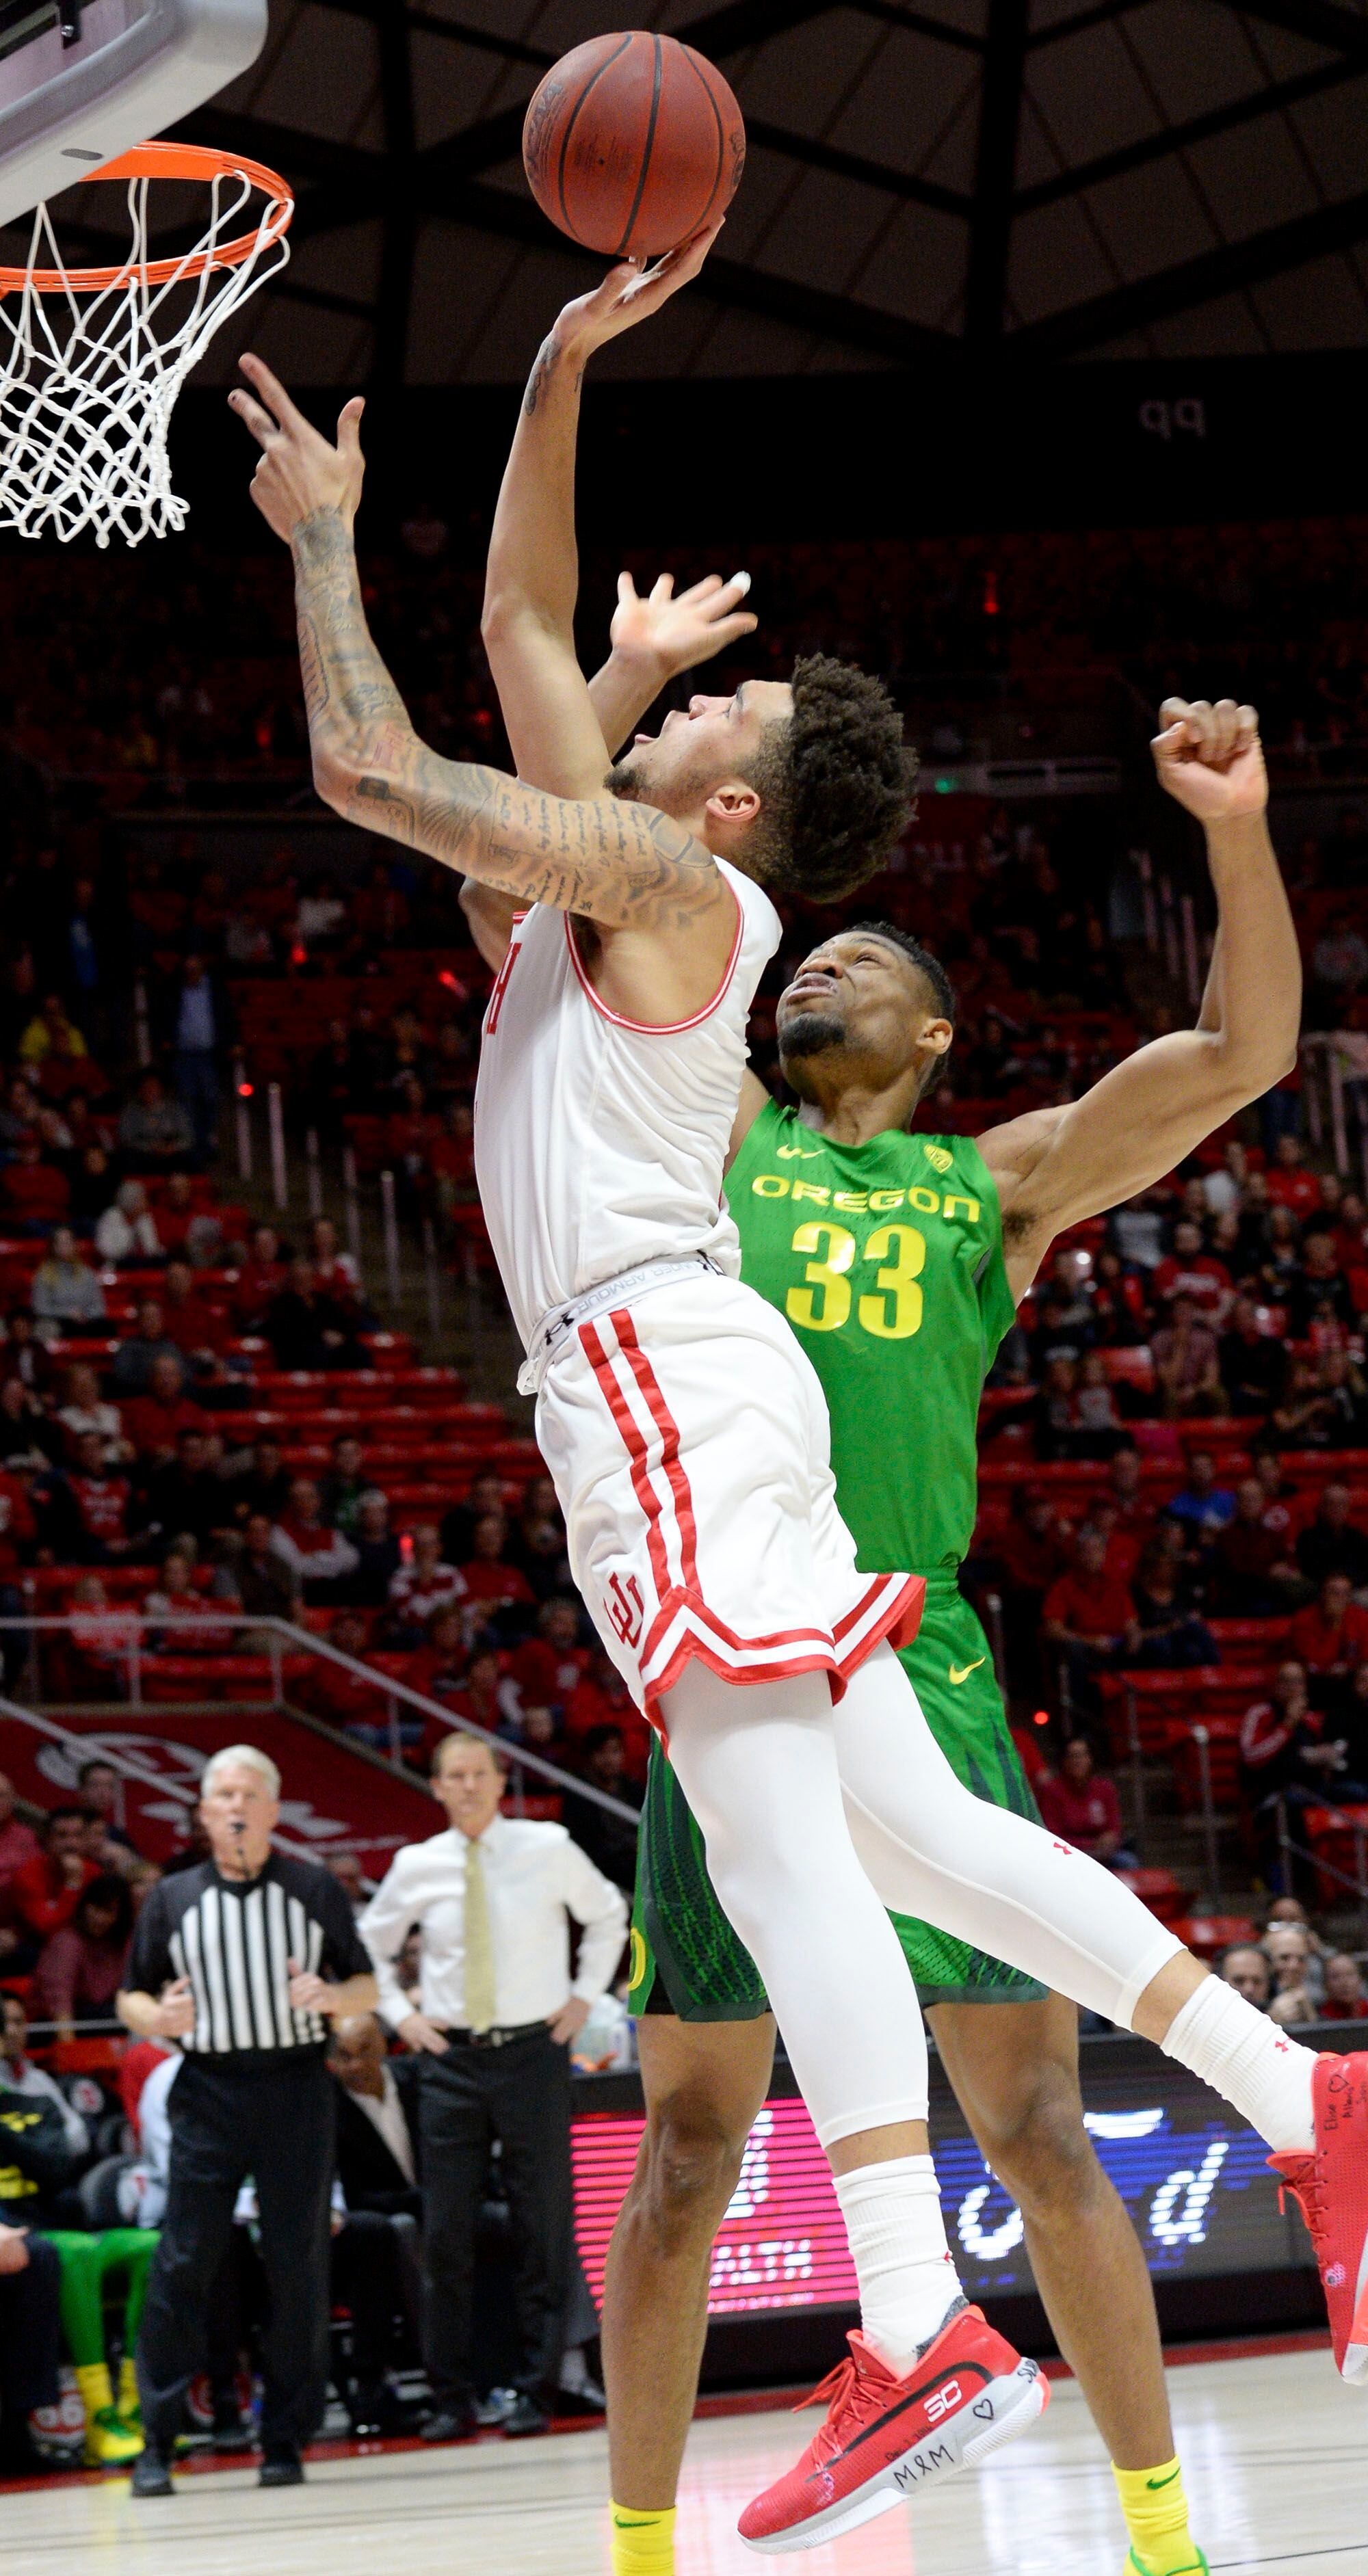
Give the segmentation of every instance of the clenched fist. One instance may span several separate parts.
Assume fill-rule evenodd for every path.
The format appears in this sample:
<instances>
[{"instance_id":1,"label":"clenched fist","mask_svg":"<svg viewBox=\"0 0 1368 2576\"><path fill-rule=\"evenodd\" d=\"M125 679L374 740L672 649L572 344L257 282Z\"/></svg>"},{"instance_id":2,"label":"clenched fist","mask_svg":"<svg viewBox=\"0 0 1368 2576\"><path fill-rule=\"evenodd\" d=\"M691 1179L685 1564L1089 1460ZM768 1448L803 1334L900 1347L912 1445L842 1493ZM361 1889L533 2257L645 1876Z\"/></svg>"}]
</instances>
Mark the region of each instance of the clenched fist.
<instances>
[{"instance_id":1,"label":"clenched fist","mask_svg":"<svg viewBox=\"0 0 1368 2576\"><path fill-rule=\"evenodd\" d=\"M1226 699L1213 703L1168 699L1160 710L1161 731L1151 744L1158 776L1164 789L1206 826L1263 814L1268 802L1268 786L1255 708Z\"/></svg>"}]
</instances>

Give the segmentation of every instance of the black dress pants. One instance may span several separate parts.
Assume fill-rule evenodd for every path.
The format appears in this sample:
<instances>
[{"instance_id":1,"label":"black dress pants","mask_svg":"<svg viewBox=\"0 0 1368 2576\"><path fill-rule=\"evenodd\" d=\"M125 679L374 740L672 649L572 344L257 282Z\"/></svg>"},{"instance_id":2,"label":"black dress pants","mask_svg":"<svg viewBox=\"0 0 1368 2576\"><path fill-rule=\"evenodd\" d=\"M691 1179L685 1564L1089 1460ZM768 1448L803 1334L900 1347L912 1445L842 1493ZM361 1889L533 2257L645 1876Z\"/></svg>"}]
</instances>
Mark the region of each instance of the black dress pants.
<instances>
[{"instance_id":1,"label":"black dress pants","mask_svg":"<svg viewBox=\"0 0 1368 2576\"><path fill-rule=\"evenodd\" d=\"M56 2247L40 2234L31 2231L26 2238L28 2261L23 2270L0 2277L0 2433L9 2438L22 2431L27 2414L35 2407L56 2405L59 2394L59 2259Z\"/></svg>"},{"instance_id":2,"label":"black dress pants","mask_svg":"<svg viewBox=\"0 0 1368 2576\"><path fill-rule=\"evenodd\" d=\"M168 2454L180 2429L188 2384L208 2359L207 2321L210 2301L229 2244L237 2192L250 2174L255 2184L269 2305L263 2335L263 2444L304 2444L317 2428L326 2395L329 2305L329 2213L334 2147L334 2091L321 2056L302 2052L272 2060L184 2062L169 2096L171 2151L167 2206L149 2280L136 2357L142 2417L150 2443Z\"/></svg>"},{"instance_id":3,"label":"black dress pants","mask_svg":"<svg viewBox=\"0 0 1368 2576\"><path fill-rule=\"evenodd\" d=\"M381 2380L394 2355L396 2319L408 2313L404 2234L416 2235L413 2219L393 2217L369 2210L350 2211L345 2225L332 2241L331 2257L333 2293L350 2311L352 2323L352 2364L355 2380L364 2387Z\"/></svg>"},{"instance_id":4,"label":"black dress pants","mask_svg":"<svg viewBox=\"0 0 1368 2576\"><path fill-rule=\"evenodd\" d=\"M515 2295L519 2348L516 2385L532 2394L556 2385L572 2243L569 2051L542 2029L497 2048L453 2041L444 2056L423 2056L420 2098L421 2167L424 2217L424 2359L437 2406L463 2403L477 2386L471 2330L476 2227L485 2192L491 2141L496 2137L516 2242Z\"/></svg>"}]
</instances>

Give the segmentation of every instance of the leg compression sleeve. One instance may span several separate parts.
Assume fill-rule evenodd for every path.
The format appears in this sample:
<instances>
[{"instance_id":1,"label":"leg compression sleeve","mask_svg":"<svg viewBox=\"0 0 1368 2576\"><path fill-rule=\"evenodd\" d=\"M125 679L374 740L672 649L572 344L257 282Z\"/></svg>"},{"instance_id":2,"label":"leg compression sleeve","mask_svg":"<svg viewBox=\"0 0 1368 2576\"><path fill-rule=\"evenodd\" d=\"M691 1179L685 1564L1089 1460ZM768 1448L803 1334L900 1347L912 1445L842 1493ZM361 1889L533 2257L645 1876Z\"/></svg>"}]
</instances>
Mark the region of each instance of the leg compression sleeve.
<instances>
[{"instance_id":1,"label":"leg compression sleeve","mask_svg":"<svg viewBox=\"0 0 1368 2576\"><path fill-rule=\"evenodd\" d=\"M853 1677L833 1717L837 1756L855 1848L885 1905L918 1916L1026 1971L1055 1990L1127 2027L1143 1990L1182 1946L1115 1875L1033 1823L988 1804L963 1787L933 1739L895 1653L882 1644Z\"/></svg>"},{"instance_id":2,"label":"leg compression sleeve","mask_svg":"<svg viewBox=\"0 0 1368 2576\"><path fill-rule=\"evenodd\" d=\"M865 2128L927 2117L926 2038L915 1991L883 1905L858 1861L842 1806L829 1687L824 1673L747 1686L726 1683L695 1659L664 1703L671 1758L705 1839L709 1869L721 1904L759 1966L805 2100L823 2145Z\"/></svg>"}]
</instances>

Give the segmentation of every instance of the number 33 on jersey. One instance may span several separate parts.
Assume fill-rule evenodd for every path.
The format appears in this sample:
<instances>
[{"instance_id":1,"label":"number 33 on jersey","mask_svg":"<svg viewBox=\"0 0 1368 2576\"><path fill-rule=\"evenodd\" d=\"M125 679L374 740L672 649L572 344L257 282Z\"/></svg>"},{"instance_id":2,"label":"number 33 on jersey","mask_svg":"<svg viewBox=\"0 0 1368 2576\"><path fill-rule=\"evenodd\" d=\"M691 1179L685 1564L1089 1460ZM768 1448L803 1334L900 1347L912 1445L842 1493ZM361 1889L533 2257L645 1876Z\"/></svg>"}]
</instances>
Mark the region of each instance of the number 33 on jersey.
<instances>
[{"instance_id":1,"label":"number 33 on jersey","mask_svg":"<svg viewBox=\"0 0 1368 2576\"><path fill-rule=\"evenodd\" d=\"M741 1238L743 1278L787 1317L822 1380L832 1418L832 1460L842 1510L866 1571L896 1563L923 1572L956 1566L968 1548L976 1509L976 1418L983 1379L1016 1312L1003 1265L1001 1219L995 1184L971 1139L888 1131L861 1147L831 1143L789 1111L769 1103L748 1132L727 1176L727 1201Z\"/></svg>"}]
</instances>

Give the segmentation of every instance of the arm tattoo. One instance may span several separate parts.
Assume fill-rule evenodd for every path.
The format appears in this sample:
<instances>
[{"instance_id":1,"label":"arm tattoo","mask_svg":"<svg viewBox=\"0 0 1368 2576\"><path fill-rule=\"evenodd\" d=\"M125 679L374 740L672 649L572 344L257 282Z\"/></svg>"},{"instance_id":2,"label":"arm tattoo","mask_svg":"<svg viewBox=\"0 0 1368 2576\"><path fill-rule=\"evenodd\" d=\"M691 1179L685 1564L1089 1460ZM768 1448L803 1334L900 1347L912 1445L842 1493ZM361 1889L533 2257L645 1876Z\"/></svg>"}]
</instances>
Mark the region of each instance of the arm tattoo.
<instances>
[{"instance_id":1,"label":"arm tattoo","mask_svg":"<svg viewBox=\"0 0 1368 2576\"><path fill-rule=\"evenodd\" d=\"M334 509L319 509L294 534L299 649L316 778L328 801L362 828L385 834L525 903L541 903L584 915L604 926L679 930L730 894L712 856L671 818L604 793L592 800L560 801L488 768L443 759L420 741L367 627L350 531Z\"/></svg>"}]
</instances>

